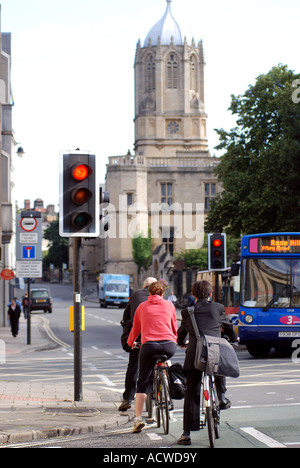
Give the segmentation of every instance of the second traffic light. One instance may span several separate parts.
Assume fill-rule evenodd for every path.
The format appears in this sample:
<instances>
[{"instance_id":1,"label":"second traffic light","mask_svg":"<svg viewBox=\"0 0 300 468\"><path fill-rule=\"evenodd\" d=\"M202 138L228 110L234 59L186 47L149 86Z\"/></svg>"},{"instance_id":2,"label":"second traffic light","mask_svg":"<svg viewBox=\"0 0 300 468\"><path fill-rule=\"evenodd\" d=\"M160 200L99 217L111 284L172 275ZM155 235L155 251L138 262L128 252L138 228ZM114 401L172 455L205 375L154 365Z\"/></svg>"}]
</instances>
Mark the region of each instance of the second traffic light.
<instances>
[{"instance_id":1,"label":"second traffic light","mask_svg":"<svg viewBox=\"0 0 300 468\"><path fill-rule=\"evenodd\" d=\"M222 233L216 233L212 234L208 234L208 269L211 271L221 271L226 270L227 266L226 251L226 234Z\"/></svg>"},{"instance_id":2,"label":"second traffic light","mask_svg":"<svg viewBox=\"0 0 300 468\"><path fill-rule=\"evenodd\" d=\"M60 235L63 237L99 237L99 187L97 179L96 162L96 156L92 154L88 154L85 152L76 151L61 155L60 178Z\"/></svg>"},{"instance_id":3,"label":"second traffic light","mask_svg":"<svg viewBox=\"0 0 300 468\"><path fill-rule=\"evenodd\" d=\"M110 196L109 192L105 192L101 186L100 189L100 217L99 215L100 221L100 235L103 236L105 232L109 230L110 226L109 221L109 216L107 211L104 207L103 205L105 205L109 204L110 200Z\"/></svg>"}]
</instances>

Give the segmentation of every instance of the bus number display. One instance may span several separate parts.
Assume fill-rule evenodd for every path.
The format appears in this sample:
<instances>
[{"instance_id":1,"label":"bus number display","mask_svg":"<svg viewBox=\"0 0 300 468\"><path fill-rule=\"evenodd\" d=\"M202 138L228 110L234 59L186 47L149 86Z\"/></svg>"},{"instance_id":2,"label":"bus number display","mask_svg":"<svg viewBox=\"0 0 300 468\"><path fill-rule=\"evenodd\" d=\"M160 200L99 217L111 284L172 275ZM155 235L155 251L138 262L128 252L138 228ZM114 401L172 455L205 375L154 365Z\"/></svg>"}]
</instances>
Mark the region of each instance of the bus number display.
<instances>
[{"instance_id":1,"label":"bus number display","mask_svg":"<svg viewBox=\"0 0 300 468\"><path fill-rule=\"evenodd\" d=\"M268 237L263 237L251 238L249 242L249 253L269 253L271 254L278 253L282 254L287 253L287 254L300 253L300 236L272 236Z\"/></svg>"}]
</instances>

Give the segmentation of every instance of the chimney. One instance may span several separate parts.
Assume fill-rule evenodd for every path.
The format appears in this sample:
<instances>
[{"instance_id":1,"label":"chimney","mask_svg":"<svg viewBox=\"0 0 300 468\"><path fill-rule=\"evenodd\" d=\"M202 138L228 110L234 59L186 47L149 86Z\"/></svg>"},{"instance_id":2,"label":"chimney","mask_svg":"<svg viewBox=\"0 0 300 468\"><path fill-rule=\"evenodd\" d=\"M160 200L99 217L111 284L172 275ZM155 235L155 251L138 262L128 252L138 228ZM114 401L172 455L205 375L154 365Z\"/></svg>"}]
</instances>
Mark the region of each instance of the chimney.
<instances>
[{"instance_id":1,"label":"chimney","mask_svg":"<svg viewBox=\"0 0 300 468\"><path fill-rule=\"evenodd\" d=\"M29 199L25 199L24 202L24 208L26 211L30 210L30 201Z\"/></svg>"}]
</instances>

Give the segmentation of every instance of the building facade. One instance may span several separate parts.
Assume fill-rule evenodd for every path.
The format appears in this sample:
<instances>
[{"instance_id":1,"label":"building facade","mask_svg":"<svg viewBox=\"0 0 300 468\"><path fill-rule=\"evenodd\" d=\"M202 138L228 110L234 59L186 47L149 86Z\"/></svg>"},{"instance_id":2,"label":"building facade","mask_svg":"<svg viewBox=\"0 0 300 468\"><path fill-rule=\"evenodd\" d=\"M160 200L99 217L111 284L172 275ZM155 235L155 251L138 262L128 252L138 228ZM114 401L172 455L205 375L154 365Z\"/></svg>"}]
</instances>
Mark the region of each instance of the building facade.
<instances>
[{"instance_id":1,"label":"building facade","mask_svg":"<svg viewBox=\"0 0 300 468\"><path fill-rule=\"evenodd\" d=\"M164 258L172 259L174 254L182 249L201 248L204 235L204 220L209 208L210 200L221 190L213 171L219 160L209 154L206 129L207 117L205 110L205 61L202 41L195 43L193 38L190 43L182 35L181 30L171 11L171 0L167 0L167 7L164 15L153 27L147 35L143 44L138 40L135 59L135 154L111 157L107 166L106 187L110 194L111 210L110 216L111 228L106 239L105 258L105 271L112 273L124 273L132 275L134 287L137 287L137 269L132 257L132 237L138 234L146 236L151 233L155 252L160 251Z\"/></svg>"},{"instance_id":2,"label":"building facade","mask_svg":"<svg viewBox=\"0 0 300 468\"><path fill-rule=\"evenodd\" d=\"M11 185L12 149L14 141L12 126L12 111L13 103L11 89L11 33L2 33L0 29L0 51L1 55L0 68L0 124L1 128L0 143L1 156L0 165L0 272L4 269L13 269L12 253L10 245L13 233L13 216L11 190ZM9 301L9 282L0 278L0 306L1 310L0 319L0 326L4 326L6 321L7 304Z\"/></svg>"}]
</instances>

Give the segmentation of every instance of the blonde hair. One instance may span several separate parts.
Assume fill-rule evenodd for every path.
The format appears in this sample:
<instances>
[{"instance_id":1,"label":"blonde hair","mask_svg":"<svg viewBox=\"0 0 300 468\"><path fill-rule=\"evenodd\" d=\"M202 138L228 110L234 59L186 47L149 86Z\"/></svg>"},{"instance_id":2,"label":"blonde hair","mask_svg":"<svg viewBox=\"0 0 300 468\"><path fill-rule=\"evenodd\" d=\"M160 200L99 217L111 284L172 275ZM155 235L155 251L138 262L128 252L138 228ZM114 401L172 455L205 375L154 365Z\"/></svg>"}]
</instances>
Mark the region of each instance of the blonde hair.
<instances>
[{"instance_id":1,"label":"blonde hair","mask_svg":"<svg viewBox=\"0 0 300 468\"><path fill-rule=\"evenodd\" d=\"M150 277L146 278L145 282L144 280L143 288L149 287L152 283L157 282L157 279L153 277Z\"/></svg>"}]
</instances>

